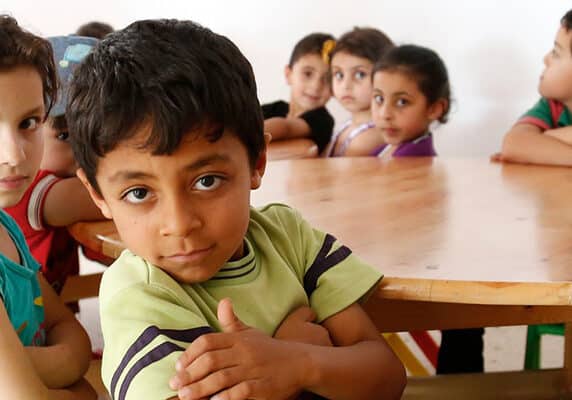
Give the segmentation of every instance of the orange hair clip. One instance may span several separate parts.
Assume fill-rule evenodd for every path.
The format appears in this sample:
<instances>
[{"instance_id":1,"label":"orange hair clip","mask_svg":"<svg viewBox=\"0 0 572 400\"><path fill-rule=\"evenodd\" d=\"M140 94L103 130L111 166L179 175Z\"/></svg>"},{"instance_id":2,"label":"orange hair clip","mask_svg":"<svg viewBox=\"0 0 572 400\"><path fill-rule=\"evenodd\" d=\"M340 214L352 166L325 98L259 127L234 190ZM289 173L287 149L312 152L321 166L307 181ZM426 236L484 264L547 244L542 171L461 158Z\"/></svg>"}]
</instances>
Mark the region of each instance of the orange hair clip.
<instances>
[{"instance_id":1,"label":"orange hair clip","mask_svg":"<svg viewBox=\"0 0 572 400\"><path fill-rule=\"evenodd\" d=\"M321 56L324 62L324 63L329 64L330 59L330 55L332 51L335 47L336 45L336 41L332 39L328 39L323 43L321 52Z\"/></svg>"}]
</instances>

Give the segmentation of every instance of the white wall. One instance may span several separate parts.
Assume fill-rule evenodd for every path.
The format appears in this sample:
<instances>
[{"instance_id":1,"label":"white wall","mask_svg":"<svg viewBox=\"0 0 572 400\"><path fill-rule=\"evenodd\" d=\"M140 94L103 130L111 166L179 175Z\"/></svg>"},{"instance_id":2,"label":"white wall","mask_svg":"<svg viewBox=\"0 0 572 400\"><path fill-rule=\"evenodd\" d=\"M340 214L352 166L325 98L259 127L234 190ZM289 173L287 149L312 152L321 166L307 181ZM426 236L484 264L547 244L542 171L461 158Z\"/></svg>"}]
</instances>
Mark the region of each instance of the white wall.
<instances>
[{"instance_id":1,"label":"white wall","mask_svg":"<svg viewBox=\"0 0 572 400\"><path fill-rule=\"evenodd\" d=\"M305 34L314 31L326 31L338 36L355 25L372 26L383 30L397 43L411 42L433 48L442 56L448 66L455 102L449 123L436 130L438 152L442 155L487 156L498 148L503 134L518 116L534 103L538 96L536 88L542 67L542 57L550 49L561 17L572 5L568 0L482 0L476 1L424 0L292 0L288 2L273 0L211 1L181 0L102 0L82 1L60 0L43 1L31 0L1 0L0 11L11 13L26 27L39 34L55 35L73 32L80 24L92 20L102 20L120 28L137 19L168 17L192 19L232 39L252 62L257 78L261 103L289 96L283 77L283 68L296 41ZM338 123L346 117L334 99L328 103Z\"/></svg>"}]
</instances>

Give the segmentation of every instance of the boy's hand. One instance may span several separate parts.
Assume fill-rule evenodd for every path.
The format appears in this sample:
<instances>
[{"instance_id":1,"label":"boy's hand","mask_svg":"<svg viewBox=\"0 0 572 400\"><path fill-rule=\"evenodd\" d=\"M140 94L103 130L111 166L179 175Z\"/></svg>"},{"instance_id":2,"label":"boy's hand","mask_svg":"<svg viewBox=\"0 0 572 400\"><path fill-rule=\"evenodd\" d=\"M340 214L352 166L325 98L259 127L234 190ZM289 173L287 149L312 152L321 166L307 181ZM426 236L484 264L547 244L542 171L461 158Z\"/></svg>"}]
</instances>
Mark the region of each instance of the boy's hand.
<instances>
[{"instance_id":1,"label":"boy's hand","mask_svg":"<svg viewBox=\"0 0 572 400\"><path fill-rule=\"evenodd\" d=\"M324 327L318 324L314 323L316 316L315 312L306 305L297 309L286 317L275 332L274 337L276 339L323 346L333 346L330 338L329 333Z\"/></svg>"},{"instance_id":2,"label":"boy's hand","mask_svg":"<svg viewBox=\"0 0 572 400\"><path fill-rule=\"evenodd\" d=\"M218 307L218 316L223 332L204 335L195 340L181 356L176 365L177 373L170 381L171 388L178 391L179 398L185 400L209 398L213 400L285 399L301 390L303 377L308 376L306 356L300 345L271 338L260 331L246 326L235 316L230 299L222 299Z\"/></svg>"}]
</instances>

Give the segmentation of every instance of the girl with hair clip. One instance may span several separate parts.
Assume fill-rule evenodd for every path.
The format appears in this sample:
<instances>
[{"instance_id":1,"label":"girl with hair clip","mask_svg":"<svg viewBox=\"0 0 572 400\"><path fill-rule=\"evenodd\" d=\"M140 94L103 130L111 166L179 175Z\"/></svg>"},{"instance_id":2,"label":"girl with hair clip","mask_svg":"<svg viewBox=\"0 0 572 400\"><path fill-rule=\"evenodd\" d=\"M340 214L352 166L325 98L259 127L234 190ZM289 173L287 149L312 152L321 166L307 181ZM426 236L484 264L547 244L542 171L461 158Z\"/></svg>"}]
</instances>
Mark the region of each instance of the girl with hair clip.
<instances>
[{"instance_id":1,"label":"girl with hair clip","mask_svg":"<svg viewBox=\"0 0 572 400\"><path fill-rule=\"evenodd\" d=\"M50 43L21 29L13 18L0 15L0 378L3 397L22 399L96 399L96 393L82 377L88 368L91 355L90 342L85 331L39 272L40 266L33 258L18 225L1 209L14 205L20 200L37 173L42 157L42 126L57 95L57 79Z\"/></svg>"},{"instance_id":2,"label":"girl with hair clip","mask_svg":"<svg viewBox=\"0 0 572 400\"><path fill-rule=\"evenodd\" d=\"M325 106L331 96L329 77L329 56L335 45L335 41L332 35L324 33L312 33L301 39L294 47L288 64L285 68L285 76L290 89L290 102L280 101L262 105L264 120L264 129L272 135L272 140L276 140L309 137L317 144L319 153L323 150L330 140L334 125L334 120Z\"/></svg>"},{"instance_id":3,"label":"girl with hair clip","mask_svg":"<svg viewBox=\"0 0 572 400\"><path fill-rule=\"evenodd\" d=\"M450 86L447 70L443 61L433 50L415 45L402 45L389 50L373 68L373 90L372 113L376 126L380 129L386 144L379 150L379 156L384 158L416 156L436 156L430 125L435 122L446 123L451 101ZM482 372L484 367L483 353L483 328L443 331L438 357L437 374L456 373Z\"/></svg>"},{"instance_id":4,"label":"girl with hair clip","mask_svg":"<svg viewBox=\"0 0 572 400\"><path fill-rule=\"evenodd\" d=\"M430 126L435 121L446 123L450 102L450 88L447 70L441 58L432 50L414 45L402 45L389 50L375 65L373 71L373 88L372 115L377 128L381 131L385 144L378 151L380 157L425 156L436 156Z\"/></svg>"},{"instance_id":5,"label":"girl with hair clip","mask_svg":"<svg viewBox=\"0 0 572 400\"><path fill-rule=\"evenodd\" d=\"M382 32L376 29L356 27L351 31L344 34L337 43L332 53L330 69L332 76L332 82L333 94L345 109L351 113L351 118L342 125L334 134L330 143L323 154L328 157L345 156L369 156L374 155L384 143L382 135L372 120L371 111L372 85L371 79L373 66L377 59L393 46L392 41Z\"/></svg>"}]
</instances>

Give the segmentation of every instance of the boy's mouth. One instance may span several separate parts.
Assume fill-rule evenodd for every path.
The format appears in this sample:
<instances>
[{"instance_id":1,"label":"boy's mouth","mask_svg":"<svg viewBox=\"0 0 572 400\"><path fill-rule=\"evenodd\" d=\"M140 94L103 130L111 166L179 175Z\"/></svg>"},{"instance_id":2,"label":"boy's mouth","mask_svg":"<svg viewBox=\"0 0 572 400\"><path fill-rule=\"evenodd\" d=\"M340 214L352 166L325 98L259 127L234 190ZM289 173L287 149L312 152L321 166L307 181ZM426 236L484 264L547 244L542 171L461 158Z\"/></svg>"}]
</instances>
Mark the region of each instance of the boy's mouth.
<instances>
[{"instance_id":1,"label":"boy's mouth","mask_svg":"<svg viewBox=\"0 0 572 400\"><path fill-rule=\"evenodd\" d=\"M200 260L208 255L213 250L215 246L211 244L211 246L199 249L194 250L187 252L183 251L164 257L166 259L172 262L179 263L184 263L195 262Z\"/></svg>"}]
</instances>

